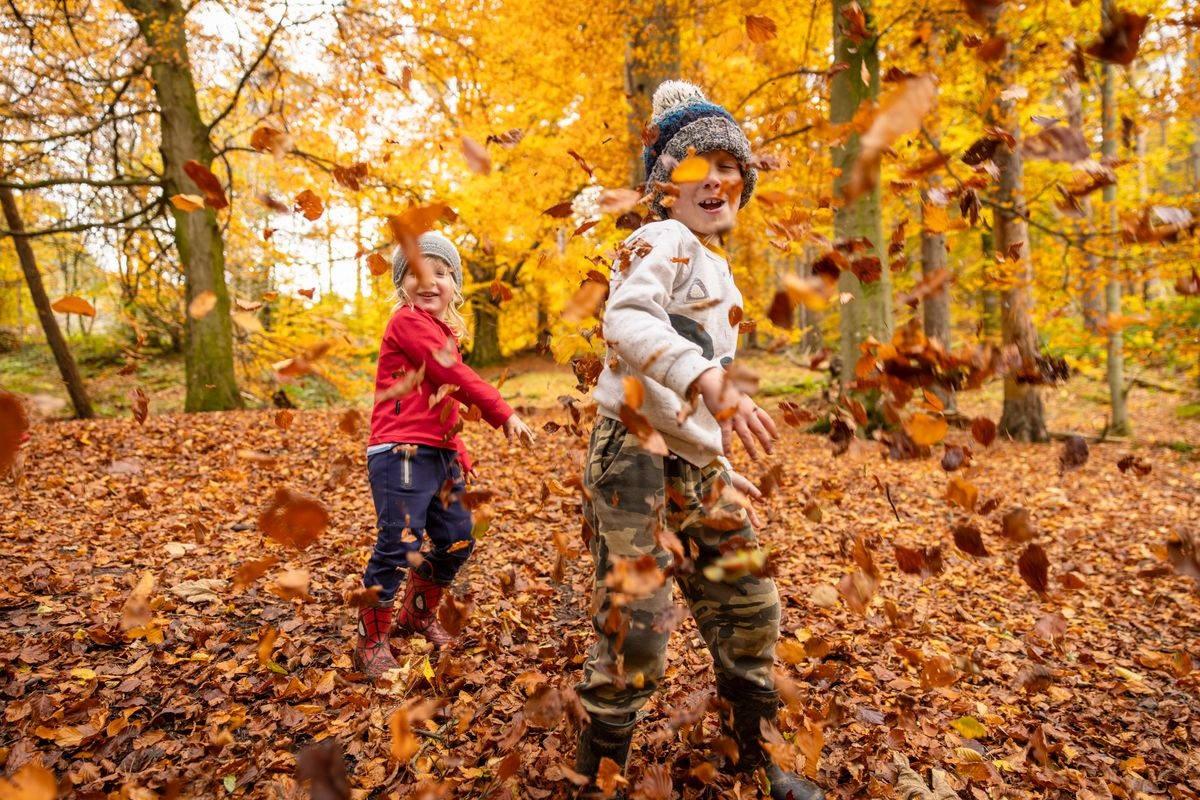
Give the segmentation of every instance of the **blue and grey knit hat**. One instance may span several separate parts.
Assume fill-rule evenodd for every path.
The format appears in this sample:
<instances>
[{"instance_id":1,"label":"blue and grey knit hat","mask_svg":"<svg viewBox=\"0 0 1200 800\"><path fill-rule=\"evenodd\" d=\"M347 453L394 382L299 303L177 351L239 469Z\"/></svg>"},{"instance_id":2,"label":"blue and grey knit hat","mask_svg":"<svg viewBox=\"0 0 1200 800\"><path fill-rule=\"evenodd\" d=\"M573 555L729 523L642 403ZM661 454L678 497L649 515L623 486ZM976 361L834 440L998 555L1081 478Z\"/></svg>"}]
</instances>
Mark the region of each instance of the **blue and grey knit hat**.
<instances>
[{"instance_id":1,"label":"blue and grey knit hat","mask_svg":"<svg viewBox=\"0 0 1200 800\"><path fill-rule=\"evenodd\" d=\"M653 96L651 125L658 129L658 138L643 150L643 158L649 190L654 182L668 182L673 164L686 159L690 147L699 155L716 150L725 150L734 156L741 165L744 183L741 198L742 208L750 201L757 181L757 170L750 165L752 155L749 141L731 114L722 107L708 100L700 88L687 81L666 81L657 88ZM665 218L666 210L660 203L661 193L656 193L650 209Z\"/></svg>"},{"instance_id":2,"label":"blue and grey knit hat","mask_svg":"<svg viewBox=\"0 0 1200 800\"><path fill-rule=\"evenodd\" d=\"M461 258L454 244L444 236L431 230L420 235L417 240L421 255L436 257L448 264L451 269L457 288L461 290L463 282ZM399 289L409 266L407 257L403 248L398 246L395 250L392 261L394 285Z\"/></svg>"}]
</instances>

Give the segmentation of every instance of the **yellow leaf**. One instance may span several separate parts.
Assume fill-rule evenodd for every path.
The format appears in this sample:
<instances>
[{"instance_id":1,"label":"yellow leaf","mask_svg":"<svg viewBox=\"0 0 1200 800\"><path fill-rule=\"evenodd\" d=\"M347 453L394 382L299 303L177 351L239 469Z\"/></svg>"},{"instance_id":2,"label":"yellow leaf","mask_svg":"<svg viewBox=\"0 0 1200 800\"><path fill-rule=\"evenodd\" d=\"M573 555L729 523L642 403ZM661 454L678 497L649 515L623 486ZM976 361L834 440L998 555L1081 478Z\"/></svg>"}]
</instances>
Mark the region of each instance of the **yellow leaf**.
<instances>
[{"instance_id":1,"label":"yellow leaf","mask_svg":"<svg viewBox=\"0 0 1200 800\"><path fill-rule=\"evenodd\" d=\"M983 757L977 751L969 747L956 747L953 751L956 757L960 762L969 763L982 763Z\"/></svg>"},{"instance_id":2,"label":"yellow leaf","mask_svg":"<svg viewBox=\"0 0 1200 800\"><path fill-rule=\"evenodd\" d=\"M80 667L72 669L70 673L72 677L86 681L95 679L97 677L97 673L93 670L89 668Z\"/></svg>"},{"instance_id":3,"label":"yellow leaf","mask_svg":"<svg viewBox=\"0 0 1200 800\"><path fill-rule=\"evenodd\" d=\"M948 424L944 418L936 417L921 413L914 413L912 417L904 424L904 428L918 446L927 447L937 443L944 438L948 430Z\"/></svg>"},{"instance_id":4,"label":"yellow leaf","mask_svg":"<svg viewBox=\"0 0 1200 800\"><path fill-rule=\"evenodd\" d=\"M689 155L672 170L671 181L678 184L693 183L703 180L708 176L710 169L710 162L702 156Z\"/></svg>"},{"instance_id":5,"label":"yellow leaf","mask_svg":"<svg viewBox=\"0 0 1200 800\"><path fill-rule=\"evenodd\" d=\"M196 295L189 305L188 311L191 318L196 319L201 319L211 312L217 304L217 295L212 290L207 290Z\"/></svg>"},{"instance_id":6,"label":"yellow leaf","mask_svg":"<svg viewBox=\"0 0 1200 800\"><path fill-rule=\"evenodd\" d=\"M925 231L931 234L939 234L957 230L962 230L968 227L966 220L960 219L951 220L947 207L928 204L923 204L922 224Z\"/></svg>"},{"instance_id":7,"label":"yellow leaf","mask_svg":"<svg viewBox=\"0 0 1200 800\"><path fill-rule=\"evenodd\" d=\"M51 306L52 309L60 313L71 313L91 317L96 316L96 310L88 301L80 297L73 295L68 295L54 302Z\"/></svg>"},{"instance_id":8,"label":"yellow leaf","mask_svg":"<svg viewBox=\"0 0 1200 800\"><path fill-rule=\"evenodd\" d=\"M232 315L232 320L239 327L248 333L264 333L264 328L256 315L245 312L237 312Z\"/></svg>"},{"instance_id":9,"label":"yellow leaf","mask_svg":"<svg viewBox=\"0 0 1200 800\"><path fill-rule=\"evenodd\" d=\"M975 718L970 716L964 716L951 721L951 726L963 737L969 739L975 739L983 737L988 733L986 727ZM977 755L976 760L980 760Z\"/></svg>"},{"instance_id":10,"label":"yellow leaf","mask_svg":"<svg viewBox=\"0 0 1200 800\"><path fill-rule=\"evenodd\" d=\"M176 194L170 198L170 202L178 209L187 212L195 211L204 208L204 199L201 195L183 194Z\"/></svg>"},{"instance_id":11,"label":"yellow leaf","mask_svg":"<svg viewBox=\"0 0 1200 800\"><path fill-rule=\"evenodd\" d=\"M1114 668L1115 673L1124 680L1135 681L1139 682L1144 681L1144 677L1138 673L1128 669L1118 666Z\"/></svg>"},{"instance_id":12,"label":"yellow leaf","mask_svg":"<svg viewBox=\"0 0 1200 800\"><path fill-rule=\"evenodd\" d=\"M784 274L784 288L793 306L802 305L811 310L818 311L822 310L827 306L832 290L828 288L828 284L819 277L802 277L794 273L789 272Z\"/></svg>"},{"instance_id":13,"label":"yellow leaf","mask_svg":"<svg viewBox=\"0 0 1200 800\"><path fill-rule=\"evenodd\" d=\"M432 684L436 677L431 665L429 658L425 655L420 665L420 669L423 676Z\"/></svg>"}]
</instances>

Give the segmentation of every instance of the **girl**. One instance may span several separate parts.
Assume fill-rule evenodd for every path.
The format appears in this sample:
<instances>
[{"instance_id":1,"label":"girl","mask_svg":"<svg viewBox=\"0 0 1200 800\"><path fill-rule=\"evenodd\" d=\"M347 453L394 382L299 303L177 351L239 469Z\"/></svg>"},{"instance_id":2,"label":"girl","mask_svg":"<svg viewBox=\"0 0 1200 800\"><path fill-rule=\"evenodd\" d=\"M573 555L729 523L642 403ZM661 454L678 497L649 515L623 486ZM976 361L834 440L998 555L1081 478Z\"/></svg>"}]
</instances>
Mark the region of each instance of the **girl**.
<instances>
[{"instance_id":1,"label":"girl","mask_svg":"<svg viewBox=\"0 0 1200 800\"><path fill-rule=\"evenodd\" d=\"M419 634L436 647L448 646L453 640L439 624L435 613L443 592L473 550L471 514L461 501L465 474L472 468L460 435L459 402L476 405L488 423L529 446L534 438L529 428L493 388L463 363L456 344L466 333L461 308L462 265L456 247L443 236L430 232L419 236L418 244L425 261L425 270L412 270L401 247L393 257L393 277L399 302L387 326L380 347L368 455L368 472L377 517L378 539L362 580L365 587L379 586L378 604L360 610L354 658L356 667L372 681L398 665L387 642L394 628L398 636ZM405 595L397 609L393 601L407 568ZM425 559L419 553L426 533L432 546Z\"/></svg>"}]
</instances>

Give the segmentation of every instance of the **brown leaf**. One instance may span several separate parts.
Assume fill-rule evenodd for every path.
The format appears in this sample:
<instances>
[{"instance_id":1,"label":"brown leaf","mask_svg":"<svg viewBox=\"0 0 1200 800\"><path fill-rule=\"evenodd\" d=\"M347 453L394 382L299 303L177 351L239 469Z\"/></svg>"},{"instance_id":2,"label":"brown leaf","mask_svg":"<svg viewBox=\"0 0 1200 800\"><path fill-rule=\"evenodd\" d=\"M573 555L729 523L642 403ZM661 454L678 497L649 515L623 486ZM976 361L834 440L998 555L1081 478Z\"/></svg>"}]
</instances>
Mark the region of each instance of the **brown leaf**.
<instances>
[{"instance_id":1,"label":"brown leaf","mask_svg":"<svg viewBox=\"0 0 1200 800\"><path fill-rule=\"evenodd\" d=\"M544 210L541 214L555 218L564 218L571 215L573 211L573 206L571 201L564 201Z\"/></svg>"},{"instance_id":2,"label":"brown leaf","mask_svg":"<svg viewBox=\"0 0 1200 800\"><path fill-rule=\"evenodd\" d=\"M1023 141L1021 147L1023 155L1028 158L1064 163L1072 163L1088 159L1091 154L1086 140L1081 132L1074 128L1057 126L1045 129Z\"/></svg>"},{"instance_id":3,"label":"brown leaf","mask_svg":"<svg viewBox=\"0 0 1200 800\"><path fill-rule=\"evenodd\" d=\"M328 512L319 501L284 488L279 488L272 499L259 515L258 527L267 536L284 545L299 550L304 550L316 540L328 525L329 519Z\"/></svg>"},{"instance_id":4,"label":"brown leaf","mask_svg":"<svg viewBox=\"0 0 1200 800\"><path fill-rule=\"evenodd\" d=\"M632 189L621 188L617 189L606 189L601 193L598 206L600 213L615 214L619 215L629 212L638 206L643 198L642 194ZM570 208L570 203L566 205Z\"/></svg>"},{"instance_id":5,"label":"brown leaf","mask_svg":"<svg viewBox=\"0 0 1200 800\"><path fill-rule=\"evenodd\" d=\"M233 583L234 588L239 589L247 587L263 575L274 566L279 563L279 558L274 556L268 556L261 559L247 561L240 565L236 571Z\"/></svg>"},{"instance_id":6,"label":"brown leaf","mask_svg":"<svg viewBox=\"0 0 1200 800\"><path fill-rule=\"evenodd\" d=\"M611 758L604 756L600 761L595 778L595 782L605 797L613 796L618 787L628 786L628 782L623 773L623 766L618 764Z\"/></svg>"},{"instance_id":7,"label":"brown leaf","mask_svg":"<svg viewBox=\"0 0 1200 800\"><path fill-rule=\"evenodd\" d=\"M973 420L971 426L971 432L974 439L986 448L995 440L997 429L995 423L989 419L980 417Z\"/></svg>"},{"instance_id":8,"label":"brown leaf","mask_svg":"<svg viewBox=\"0 0 1200 800\"><path fill-rule=\"evenodd\" d=\"M204 197L205 205L215 210L226 208L229 204L226 198L222 184L206 165L194 160L187 160L183 166L184 171L200 190Z\"/></svg>"},{"instance_id":9,"label":"brown leaf","mask_svg":"<svg viewBox=\"0 0 1200 800\"><path fill-rule=\"evenodd\" d=\"M1018 570L1023 580L1042 597L1045 598L1048 588L1048 572L1049 564L1048 559L1042 547L1035 543L1030 543L1018 559Z\"/></svg>"},{"instance_id":10,"label":"brown leaf","mask_svg":"<svg viewBox=\"0 0 1200 800\"><path fill-rule=\"evenodd\" d=\"M453 637L458 636L463 629L474 607L471 595L466 595L461 601L450 592L445 592L437 612L438 620L446 631Z\"/></svg>"},{"instance_id":11,"label":"brown leaf","mask_svg":"<svg viewBox=\"0 0 1200 800\"><path fill-rule=\"evenodd\" d=\"M640 779L629 796L631 800L670 800L673 796L673 783L668 765L660 763L654 763L648 765L644 768Z\"/></svg>"},{"instance_id":12,"label":"brown leaf","mask_svg":"<svg viewBox=\"0 0 1200 800\"><path fill-rule=\"evenodd\" d=\"M938 687L946 687L951 685L957 680L958 676L951 659L947 656L940 654L924 660L920 674L920 682L922 687L926 689Z\"/></svg>"},{"instance_id":13,"label":"brown leaf","mask_svg":"<svg viewBox=\"0 0 1200 800\"><path fill-rule=\"evenodd\" d=\"M489 175L492 168L491 160L486 148L464 134L461 140L461 147L469 169L476 174Z\"/></svg>"},{"instance_id":14,"label":"brown leaf","mask_svg":"<svg viewBox=\"0 0 1200 800\"><path fill-rule=\"evenodd\" d=\"M498 135L489 135L485 141L486 144L496 143L502 146L510 149L516 146L523 138L525 134L524 129L520 128L514 128Z\"/></svg>"},{"instance_id":15,"label":"brown leaf","mask_svg":"<svg viewBox=\"0 0 1200 800\"><path fill-rule=\"evenodd\" d=\"M369 172L368 163L358 162L347 167L335 166L332 171L332 176L337 183L353 191L359 191Z\"/></svg>"},{"instance_id":16,"label":"brown leaf","mask_svg":"<svg viewBox=\"0 0 1200 800\"><path fill-rule=\"evenodd\" d=\"M667 457L669 451L662 436L643 415L626 404L622 404L618 414L622 422L638 439L642 448L651 453Z\"/></svg>"},{"instance_id":17,"label":"brown leaf","mask_svg":"<svg viewBox=\"0 0 1200 800\"><path fill-rule=\"evenodd\" d=\"M945 499L953 505L957 505L969 511L973 511L978 498L978 489L964 478L957 476L952 476L947 485Z\"/></svg>"},{"instance_id":18,"label":"brown leaf","mask_svg":"<svg viewBox=\"0 0 1200 800\"><path fill-rule=\"evenodd\" d=\"M941 441L948 431L948 422L941 416L936 417L921 413L915 413L904 424L904 429L918 446L927 447Z\"/></svg>"},{"instance_id":19,"label":"brown leaf","mask_svg":"<svg viewBox=\"0 0 1200 800\"><path fill-rule=\"evenodd\" d=\"M134 418L139 424L144 424L148 416L148 410L149 398L141 387L133 387L129 393L131 408Z\"/></svg>"},{"instance_id":20,"label":"brown leaf","mask_svg":"<svg viewBox=\"0 0 1200 800\"><path fill-rule=\"evenodd\" d=\"M594 177L594 170L583 157L573 149L569 149L567 152L587 174L589 178Z\"/></svg>"},{"instance_id":21,"label":"brown leaf","mask_svg":"<svg viewBox=\"0 0 1200 800\"><path fill-rule=\"evenodd\" d=\"M1098 39L1086 47L1083 52L1100 60L1128 67L1137 55L1140 40L1148 21L1148 17L1116 8L1110 20L1106 21L1100 32Z\"/></svg>"},{"instance_id":22,"label":"brown leaf","mask_svg":"<svg viewBox=\"0 0 1200 800\"><path fill-rule=\"evenodd\" d=\"M299 193L295 199L294 204L294 210L302 213L304 217L310 221L314 221L322 216L324 210L324 206L321 198L309 189L305 189Z\"/></svg>"},{"instance_id":23,"label":"brown leaf","mask_svg":"<svg viewBox=\"0 0 1200 800\"><path fill-rule=\"evenodd\" d=\"M296 779L309 782L309 797L313 800L350 800L351 793L340 740L337 736L331 736L321 741L307 745L296 754Z\"/></svg>"},{"instance_id":24,"label":"brown leaf","mask_svg":"<svg viewBox=\"0 0 1200 800\"><path fill-rule=\"evenodd\" d=\"M956 547L963 552L976 557L986 557L990 555L982 541L982 534L978 528L970 524L959 524L954 527L953 536Z\"/></svg>"},{"instance_id":25,"label":"brown leaf","mask_svg":"<svg viewBox=\"0 0 1200 800\"><path fill-rule=\"evenodd\" d=\"M73 295L68 295L63 297L51 304L52 310L62 313L68 313L91 317L96 317L96 310L88 301L80 297Z\"/></svg>"},{"instance_id":26,"label":"brown leaf","mask_svg":"<svg viewBox=\"0 0 1200 800\"><path fill-rule=\"evenodd\" d=\"M1001 532L1004 537L1016 543L1023 543L1036 537L1036 532L1032 524L1028 510L1022 507L1017 507L1004 514L1001 524Z\"/></svg>"},{"instance_id":27,"label":"brown leaf","mask_svg":"<svg viewBox=\"0 0 1200 800\"><path fill-rule=\"evenodd\" d=\"M763 44L775 38L777 34L777 25L769 16L745 15L745 27L748 38L756 44Z\"/></svg>"},{"instance_id":28,"label":"brown leaf","mask_svg":"<svg viewBox=\"0 0 1200 800\"><path fill-rule=\"evenodd\" d=\"M131 591L122 608L122 617L120 623L121 630L126 632L144 626L151 621L152 614L150 602L150 597L155 585L155 578L152 572L146 571L141 575L137 584Z\"/></svg>"},{"instance_id":29,"label":"brown leaf","mask_svg":"<svg viewBox=\"0 0 1200 800\"><path fill-rule=\"evenodd\" d=\"M291 409L279 409L274 416L274 424L280 429L286 431L290 428L294 420L295 414Z\"/></svg>"},{"instance_id":30,"label":"brown leaf","mask_svg":"<svg viewBox=\"0 0 1200 800\"><path fill-rule=\"evenodd\" d=\"M1089 454L1089 448L1087 442L1082 436L1072 435L1065 440L1059 457L1060 475L1068 471L1076 469L1086 464Z\"/></svg>"},{"instance_id":31,"label":"brown leaf","mask_svg":"<svg viewBox=\"0 0 1200 800\"><path fill-rule=\"evenodd\" d=\"M1139 456L1132 454L1128 454L1120 459L1117 463L1118 469L1123 473L1133 470L1135 474L1141 477L1148 475L1152 470L1152 465L1144 460Z\"/></svg>"},{"instance_id":32,"label":"brown leaf","mask_svg":"<svg viewBox=\"0 0 1200 800\"><path fill-rule=\"evenodd\" d=\"M842 190L843 197L848 202L872 190L878 179L878 167L882 154L896 138L919 127L922 121L932 108L936 93L936 86L931 76L925 75L899 82L880 102L879 110L867 132L861 136L859 155L851 169L850 176ZM857 7L857 3L853 3L843 10L843 14L852 7Z\"/></svg>"}]
</instances>

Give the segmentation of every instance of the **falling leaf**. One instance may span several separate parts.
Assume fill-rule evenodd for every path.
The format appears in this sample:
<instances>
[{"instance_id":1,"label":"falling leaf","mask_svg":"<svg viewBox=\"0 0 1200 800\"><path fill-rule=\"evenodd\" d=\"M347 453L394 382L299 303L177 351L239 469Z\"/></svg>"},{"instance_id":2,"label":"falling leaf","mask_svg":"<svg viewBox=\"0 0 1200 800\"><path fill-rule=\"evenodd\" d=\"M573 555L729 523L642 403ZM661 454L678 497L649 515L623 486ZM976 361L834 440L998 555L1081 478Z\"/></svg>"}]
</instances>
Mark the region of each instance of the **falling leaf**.
<instances>
[{"instance_id":1,"label":"falling leaf","mask_svg":"<svg viewBox=\"0 0 1200 800\"><path fill-rule=\"evenodd\" d=\"M958 674L954 668L953 663L949 657L942 655L936 655L924 661L919 677L922 688L937 688L951 686L958 678Z\"/></svg>"},{"instance_id":2,"label":"falling leaf","mask_svg":"<svg viewBox=\"0 0 1200 800\"><path fill-rule=\"evenodd\" d=\"M1024 140L1021 145L1022 153L1026 158L1046 160L1052 162L1072 163L1088 159L1091 154L1086 139L1078 129L1058 126L1045 129Z\"/></svg>"},{"instance_id":3,"label":"falling leaf","mask_svg":"<svg viewBox=\"0 0 1200 800\"><path fill-rule=\"evenodd\" d=\"M0 777L0 796L8 800L55 800L58 796L58 782L54 772L44 767L37 757L25 763L8 777Z\"/></svg>"},{"instance_id":4,"label":"falling leaf","mask_svg":"<svg viewBox=\"0 0 1200 800\"><path fill-rule=\"evenodd\" d=\"M306 189L298 194L294 201L294 209L302 213L304 217L310 221L314 221L321 217L324 211L324 205L320 197L310 190Z\"/></svg>"},{"instance_id":5,"label":"falling leaf","mask_svg":"<svg viewBox=\"0 0 1200 800\"><path fill-rule=\"evenodd\" d=\"M184 171L200 190L204 198L205 205L215 210L226 208L229 204L226 198L222 184L206 165L194 160L187 160L183 166Z\"/></svg>"},{"instance_id":6,"label":"falling leaf","mask_svg":"<svg viewBox=\"0 0 1200 800\"><path fill-rule=\"evenodd\" d=\"M68 313L91 317L96 317L96 310L88 301L80 297L73 295L67 295L51 304L52 310L62 313Z\"/></svg>"},{"instance_id":7,"label":"falling leaf","mask_svg":"<svg viewBox=\"0 0 1200 800\"><path fill-rule=\"evenodd\" d=\"M464 134L461 139L461 145L462 151L471 172L484 175L490 174L492 167L491 160L486 148Z\"/></svg>"},{"instance_id":8,"label":"falling leaf","mask_svg":"<svg viewBox=\"0 0 1200 800\"><path fill-rule=\"evenodd\" d=\"M573 214L573 205L571 201L564 201L544 210L541 214L555 218L564 218Z\"/></svg>"},{"instance_id":9,"label":"falling leaf","mask_svg":"<svg viewBox=\"0 0 1200 800\"><path fill-rule=\"evenodd\" d=\"M524 129L520 128L514 128L498 135L489 135L485 141L487 144L496 143L502 146L510 149L516 146L523 138L525 134Z\"/></svg>"},{"instance_id":10,"label":"falling leaf","mask_svg":"<svg viewBox=\"0 0 1200 800\"><path fill-rule=\"evenodd\" d=\"M589 178L593 178L593 169L583 157L573 149L569 149L567 152L587 174Z\"/></svg>"},{"instance_id":11,"label":"falling leaf","mask_svg":"<svg viewBox=\"0 0 1200 800\"><path fill-rule=\"evenodd\" d=\"M129 393L131 408L134 418L139 424L144 424L148 417L148 410L149 398L145 392L141 387L133 387Z\"/></svg>"},{"instance_id":12,"label":"falling leaf","mask_svg":"<svg viewBox=\"0 0 1200 800\"><path fill-rule=\"evenodd\" d=\"M304 550L316 540L328 525L329 516L323 505L316 500L280 487L258 518L258 527L267 536L284 545L299 550Z\"/></svg>"},{"instance_id":13,"label":"falling leaf","mask_svg":"<svg viewBox=\"0 0 1200 800\"><path fill-rule=\"evenodd\" d=\"M1086 464L1089 454L1089 448L1087 442L1082 436L1072 435L1066 438L1059 456L1060 474L1079 468Z\"/></svg>"},{"instance_id":14,"label":"falling leaf","mask_svg":"<svg viewBox=\"0 0 1200 800\"><path fill-rule=\"evenodd\" d=\"M1022 543L1035 538L1036 532L1032 524L1029 511L1021 506L1008 511L1002 518L1001 525L1001 532L1004 537L1016 543Z\"/></svg>"},{"instance_id":15,"label":"falling leaf","mask_svg":"<svg viewBox=\"0 0 1200 800\"><path fill-rule=\"evenodd\" d=\"M969 511L974 509L978 496L978 489L967 480L958 476L952 476L948 483L945 498L949 503L959 506Z\"/></svg>"},{"instance_id":16,"label":"falling leaf","mask_svg":"<svg viewBox=\"0 0 1200 800\"><path fill-rule=\"evenodd\" d=\"M1048 559L1042 547L1035 543L1030 543L1018 558L1018 569L1021 577L1040 597L1045 598L1048 588L1048 572L1049 564Z\"/></svg>"},{"instance_id":17,"label":"falling leaf","mask_svg":"<svg viewBox=\"0 0 1200 800\"><path fill-rule=\"evenodd\" d=\"M775 38L777 34L777 25L769 16L745 15L745 27L748 38L756 44L763 44Z\"/></svg>"},{"instance_id":18,"label":"falling leaf","mask_svg":"<svg viewBox=\"0 0 1200 800\"><path fill-rule=\"evenodd\" d=\"M986 557L990 555L982 541L982 535L978 528L970 524L959 524L953 528L953 537L956 547L963 552L976 557Z\"/></svg>"},{"instance_id":19,"label":"falling leaf","mask_svg":"<svg viewBox=\"0 0 1200 800\"><path fill-rule=\"evenodd\" d=\"M995 423L989 419L980 417L973 420L971 426L971 432L974 439L986 448L995 440L997 429Z\"/></svg>"},{"instance_id":20,"label":"falling leaf","mask_svg":"<svg viewBox=\"0 0 1200 800\"><path fill-rule=\"evenodd\" d=\"M904 429L918 446L926 447L935 444L943 439L948 431L948 423L943 417L935 417L921 413L915 413L904 425Z\"/></svg>"},{"instance_id":21,"label":"falling leaf","mask_svg":"<svg viewBox=\"0 0 1200 800\"><path fill-rule=\"evenodd\" d=\"M189 316L194 319L201 319L206 316L216 307L218 300L216 293L210 290L205 290L196 295L189 304L188 309Z\"/></svg>"},{"instance_id":22,"label":"falling leaf","mask_svg":"<svg viewBox=\"0 0 1200 800\"><path fill-rule=\"evenodd\" d=\"M271 153L278 158L284 155L292 149L292 140L288 134L268 126L260 126L252 133L250 143L252 148L257 151Z\"/></svg>"},{"instance_id":23,"label":"falling leaf","mask_svg":"<svg viewBox=\"0 0 1200 800\"><path fill-rule=\"evenodd\" d=\"M671 181L676 184L685 184L698 182L704 180L709 174L711 167L709 160L702 156L690 155L675 166L671 173Z\"/></svg>"},{"instance_id":24,"label":"falling leaf","mask_svg":"<svg viewBox=\"0 0 1200 800\"><path fill-rule=\"evenodd\" d=\"M308 592L311 580L311 575L308 569L299 568L285 571L279 574L275 579L271 588L272 593L286 600L295 599L312 600Z\"/></svg>"},{"instance_id":25,"label":"falling leaf","mask_svg":"<svg viewBox=\"0 0 1200 800\"><path fill-rule=\"evenodd\" d=\"M237 568L233 582L234 588L241 589L249 586L279 562L279 558L274 556L268 556L260 559L245 562Z\"/></svg>"},{"instance_id":26,"label":"falling leaf","mask_svg":"<svg viewBox=\"0 0 1200 800\"><path fill-rule=\"evenodd\" d=\"M1128 67L1136 57L1140 39L1146 27L1149 17L1120 9L1115 9L1100 31L1099 38L1084 49L1087 54L1100 60Z\"/></svg>"},{"instance_id":27,"label":"falling leaf","mask_svg":"<svg viewBox=\"0 0 1200 800\"><path fill-rule=\"evenodd\" d=\"M620 215L631 211L639 205L643 197L641 193L631 189L620 188L618 189L606 189L601 193L598 206L600 213Z\"/></svg>"},{"instance_id":28,"label":"falling leaf","mask_svg":"<svg viewBox=\"0 0 1200 800\"><path fill-rule=\"evenodd\" d=\"M880 102L880 107L869 129L861 137L859 155L851 169L849 177L842 190L843 197L848 202L872 190L877 183L879 162L883 153L896 138L919 127L923 119L932 109L936 93L936 86L932 78L926 75L912 78L898 83Z\"/></svg>"},{"instance_id":29,"label":"falling leaf","mask_svg":"<svg viewBox=\"0 0 1200 800\"><path fill-rule=\"evenodd\" d=\"M293 411L287 408L278 410L275 414L274 419L275 426L284 431L288 430L291 426L294 420L295 415Z\"/></svg>"},{"instance_id":30,"label":"falling leaf","mask_svg":"<svg viewBox=\"0 0 1200 800\"><path fill-rule=\"evenodd\" d=\"M177 194L170 197L170 201L175 208L187 212L199 210L204 208L204 199L201 195L183 194Z\"/></svg>"},{"instance_id":31,"label":"falling leaf","mask_svg":"<svg viewBox=\"0 0 1200 800\"><path fill-rule=\"evenodd\" d=\"M349 780L346 770L341 741L337 736L331 736L324 740L306 745L295 756L297 780L310 782L308 789L310 800L350 800L351 792Z\"/></svg>"},{"instance_id":32,"label":"falling leaf","mask_svg":"<svg viewBox=\"0 0 1200 800\"><path fill-rule=\"evenodd\" d=\"M347 167L335 166L332 171L332 176L337 183L353 191L360 191L362 183L367 177L369 173L368 163L358 162Z\"/></svg>"},{"instance_id":33,"label":"falling leaf","mask_svg":"<svg viewBox=\"0 0 1200 800\"><path fill-rule=\"evenodd\" d=\"M151 620L152 614L150 602L150 597L155 585L155 578L152 572L146 571L141 574L137 584L131 591L122 608L122 615L120 623L121 630L127 632L131 630L148 624Z\"/></svg>"},{"instance_id":34,"label":"falling leaf","mask_svg":"<svg viewBox=\"0 0 1200 800\"><path fill-rule=\"evenodd\" d=\"M377 277L391 272L392 266L388 259L378 253L371 253L367 258L366 262L368 269L372 275Z\"/></svg>"},{"instance_id":35,"label":"falling leaf","mask_svg":"<svg viewBox=\"0 0 1200 800\"><path fill-rule=\"evenodd\" d=\"M1136 475L1143 477L1150 474L1152 470L1152 465L1141 458L1140 456L1130 454L1121 458L1117 463L1118 469L1123 473L1133 470Z\"/></svg>"}]
</instances>

